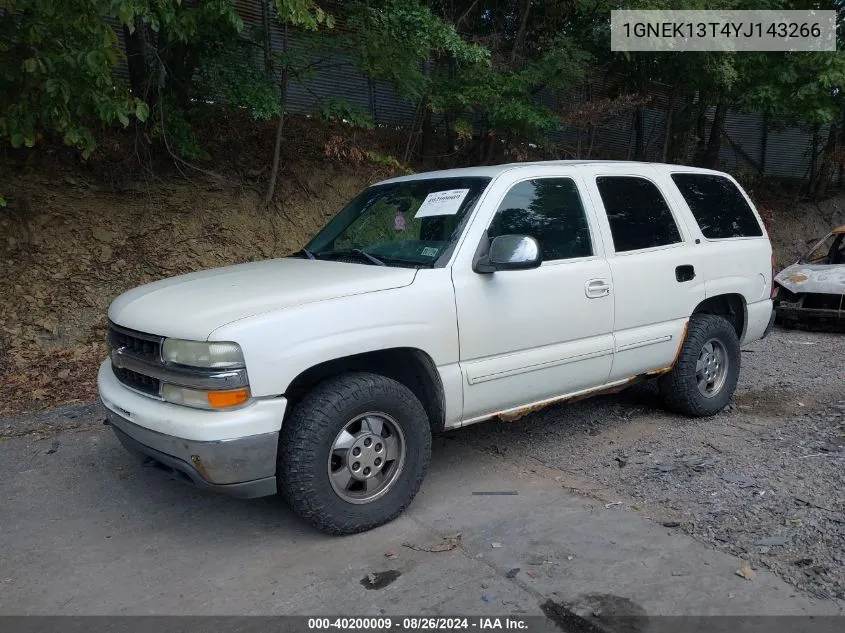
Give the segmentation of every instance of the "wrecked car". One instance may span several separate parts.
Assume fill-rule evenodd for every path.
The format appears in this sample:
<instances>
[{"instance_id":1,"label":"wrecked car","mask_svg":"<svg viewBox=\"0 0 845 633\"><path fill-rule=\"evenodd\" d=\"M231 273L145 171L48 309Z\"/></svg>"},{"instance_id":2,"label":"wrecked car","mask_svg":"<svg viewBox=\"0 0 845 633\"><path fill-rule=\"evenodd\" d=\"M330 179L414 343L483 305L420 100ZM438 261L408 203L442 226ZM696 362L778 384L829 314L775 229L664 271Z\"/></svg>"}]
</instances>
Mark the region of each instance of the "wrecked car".
<instances>
[{"instance_id":1,"label":"wrecked car","mask_svg":"<svg viewBox=\"0 0 845 633\"><path fill-rule=\"evenodd\" d=\"M845 224L835 229L811 247L808 252L795 263L781 271L775 278L776 291L775 300L775 307L778 320L785 325L833 323L840 326L845 325Z\"/></svg>"}]
</instances>

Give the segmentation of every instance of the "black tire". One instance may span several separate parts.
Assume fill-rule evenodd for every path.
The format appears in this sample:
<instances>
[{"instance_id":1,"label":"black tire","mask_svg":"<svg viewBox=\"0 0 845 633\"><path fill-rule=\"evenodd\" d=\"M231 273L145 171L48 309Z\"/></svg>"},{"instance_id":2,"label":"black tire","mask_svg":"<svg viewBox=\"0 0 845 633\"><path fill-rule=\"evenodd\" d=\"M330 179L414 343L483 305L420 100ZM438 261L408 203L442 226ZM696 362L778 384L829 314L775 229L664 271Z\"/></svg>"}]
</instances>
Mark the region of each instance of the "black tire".
<instances>
[{"instance_id":1,"label":"black tire","mask_svg":"<svg viewBox=\"0 0 845 633\"><path fill-rule=\"evenodd\" d=\"M427 416L422 405L409 389L397 381L372 373L350 373L328 379L315 387L295 407L281 428L277 465L278 488L281 495L295 513L322 532L337 535L351 534L365 531L392 521L410 504L420 487L428 468L431 452L431 431ZM332 443L349 421L368 412L381 412L387 414L399 425L404 436L405 458L403 468L383 495L369 502L358 504L345 500L335 492L329 479L328 466Z\"/></svg>"},{"instance_id":2,"label":"black tire","mask_svg":"<svg viewBox=\"0 0 845 633\"><path fill-rule=\"evenodd\" d=\"M719 413L728 405L735 391L740 371L740 345L734 326L721 316L708 314L694 314L690 319L687 334L675 366L670 372L659 379L659 391L666 406L673 411L694 417L705 417ZM707 396L700 391L696 374L696 366L703 347L710 339L715 339L721 343L726 353L728 364L723 384L713 395Z\"/></svg>"}]
</instances>

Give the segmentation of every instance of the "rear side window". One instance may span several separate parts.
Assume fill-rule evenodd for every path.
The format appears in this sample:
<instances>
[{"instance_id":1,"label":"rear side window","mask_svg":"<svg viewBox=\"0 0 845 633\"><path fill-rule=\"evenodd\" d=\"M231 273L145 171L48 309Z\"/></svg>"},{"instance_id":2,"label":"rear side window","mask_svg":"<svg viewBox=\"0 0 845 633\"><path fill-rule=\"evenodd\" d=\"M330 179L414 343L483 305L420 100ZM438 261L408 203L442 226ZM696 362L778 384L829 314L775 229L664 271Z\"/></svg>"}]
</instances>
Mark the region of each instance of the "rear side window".
<instances>
[{"instance_id":1,"label":"rear side window","mask_svg":"<svg viewBox=\"0 0 845 633\"><path fill-rule=\"evenodd\" d=\"M709 239L719 239L739 237L761 237L763 232L751 208L735 184L725 177L707 174L676 173L671 176L691 210L704 236Z\"/></svg>"},{"instance_id":2,"label":"rear side window","mask_svg":"<svg viewBox=\"0 0 845 633\"><path fill-rule=\"evenodd\" d=\"M627 176L600 176L596 181L609 221L616 252L626 252L678 243L682 241L679 231L669 207L660 191L652 182L644 178Z\"/></svg>"}]
</instances>

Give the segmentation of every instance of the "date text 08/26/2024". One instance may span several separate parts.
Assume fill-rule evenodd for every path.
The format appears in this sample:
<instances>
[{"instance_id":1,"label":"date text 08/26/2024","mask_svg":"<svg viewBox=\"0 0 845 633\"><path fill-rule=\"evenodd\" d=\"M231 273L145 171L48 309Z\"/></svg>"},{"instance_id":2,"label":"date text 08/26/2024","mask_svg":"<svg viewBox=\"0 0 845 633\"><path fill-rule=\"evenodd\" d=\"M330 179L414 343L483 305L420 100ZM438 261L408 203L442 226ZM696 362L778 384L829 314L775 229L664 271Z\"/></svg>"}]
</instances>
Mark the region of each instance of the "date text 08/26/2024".
<instances>
[{"instance_id":1,"label":"date text 08/26/2024","mask_svg":"<svg viewBox=\"0 0 845 633\"><path fill-rule=\"evenodd\" d=\"M324 630L386 631L448 630L528 630L528 624L525 619L510 617L488 617L406 617L402 618L378 617L360 617L308 618L307 629L317 631Z\"/></svg>"}]
</instances>

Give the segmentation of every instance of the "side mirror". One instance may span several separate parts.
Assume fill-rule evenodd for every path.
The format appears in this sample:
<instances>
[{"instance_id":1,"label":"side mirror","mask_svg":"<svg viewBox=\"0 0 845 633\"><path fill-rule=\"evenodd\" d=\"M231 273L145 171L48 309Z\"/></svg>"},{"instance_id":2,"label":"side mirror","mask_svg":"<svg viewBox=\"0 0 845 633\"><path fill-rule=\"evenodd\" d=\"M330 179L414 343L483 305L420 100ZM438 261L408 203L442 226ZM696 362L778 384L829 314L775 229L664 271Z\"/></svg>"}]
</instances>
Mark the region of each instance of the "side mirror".
<instances>
[{"instance_id":1,"label":"side mirror","mask_svg":"<svg viewBox=\"0 0 845 633\"><path fill-rule=\"evenodd\" d=\"M478 260L474 268L477 273L492 273L498 271L531 269L539 267L542 261L539 243L533 237L522 235L502 235L494 238L490 245L489 252Z\"/></svg>"}]
</instances>

